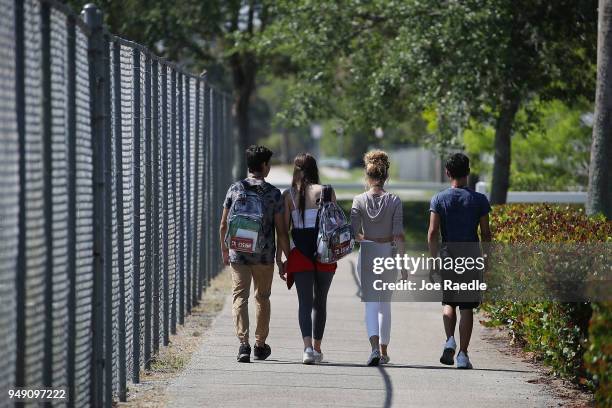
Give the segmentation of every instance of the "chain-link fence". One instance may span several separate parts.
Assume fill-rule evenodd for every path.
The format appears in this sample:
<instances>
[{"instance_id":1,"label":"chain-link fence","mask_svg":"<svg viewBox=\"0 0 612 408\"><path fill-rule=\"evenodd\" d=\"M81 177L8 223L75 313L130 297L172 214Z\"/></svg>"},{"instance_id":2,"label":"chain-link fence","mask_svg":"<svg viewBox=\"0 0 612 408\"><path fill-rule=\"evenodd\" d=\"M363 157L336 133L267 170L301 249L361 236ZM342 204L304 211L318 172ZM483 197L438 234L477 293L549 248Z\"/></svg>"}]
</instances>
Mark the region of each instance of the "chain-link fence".
<instances>
[{"instance_id":1,"label":"chain-link fence","mask_svg":"<svg viewBox=\"0 0 612 408\"><path fill-rule=\"evenodd\" d=\"M211 278L221 269L216 236L224 190L231 178L233 128L229 96L209 85L205 76L195 76L152 54L146 48L106 32L98 9L85 8L82 19L52 0L0 0L0 213L0 392L0 407L12 405L5 392L11 388L64 387L68 393L67 406L111 406L113 399L125 400L128 381L139 382L140 368L148 367L160 346L168 345L169 337L198 301Z\"/></svg>"}]
</instances>

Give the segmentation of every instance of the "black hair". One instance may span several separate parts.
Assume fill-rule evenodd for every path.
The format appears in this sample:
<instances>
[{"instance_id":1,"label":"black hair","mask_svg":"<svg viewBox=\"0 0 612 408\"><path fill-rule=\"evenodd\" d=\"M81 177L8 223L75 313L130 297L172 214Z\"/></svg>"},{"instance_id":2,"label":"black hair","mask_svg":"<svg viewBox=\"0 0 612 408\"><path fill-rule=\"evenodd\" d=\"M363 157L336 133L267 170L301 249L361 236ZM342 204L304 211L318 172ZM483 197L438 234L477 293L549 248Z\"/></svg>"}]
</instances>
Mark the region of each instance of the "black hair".
<instances>
[{"instance_id":1,"label":"black hair","mask_svg":"<svg viewBox=\"0 0 612 408\"><path fill-rule=\"evenodd\" d=\"M450 156L445 163L445 167L449 174L452 179L459 179L468 176L470 172L469 162L469 158L465 155L461 153L455 153Z\"/></svg>"},{"instance_id":2,"label":"black hair","mask_svg":"<svg viewBox=\"0 0 612 408\"><path fill-rule=\"evenodd\" d=\"M249 171L254 173L261 172L265 163L269 163L271 156L272 158L273 152L265 146L251 145L246 149L245 153L247 166Z\"/></svg>"}]
</instances>

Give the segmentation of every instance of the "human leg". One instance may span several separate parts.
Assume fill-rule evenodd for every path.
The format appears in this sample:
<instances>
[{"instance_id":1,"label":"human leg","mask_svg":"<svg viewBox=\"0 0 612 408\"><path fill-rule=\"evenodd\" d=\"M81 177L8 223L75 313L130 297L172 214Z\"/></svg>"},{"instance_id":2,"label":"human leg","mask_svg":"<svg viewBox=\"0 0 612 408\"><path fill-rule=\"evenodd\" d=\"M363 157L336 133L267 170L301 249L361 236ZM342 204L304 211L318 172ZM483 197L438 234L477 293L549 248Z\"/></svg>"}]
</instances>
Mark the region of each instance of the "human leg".
<instances>
[{"instance_id":1,"label":"human leg","mask_svg":"<svg viewBox=\"0 0 612 408\"><path fill-rule=\"evenodd\" d=\"M249 326L248 301L252 276L250 266L246 265L231 264L232 274L232 288L233 302L232 311L236 335L241 343L249 343Z\"/></svg>"},{"instance_id":2,"label":"human leg","mask_svg":"<svg viewBox=\"0 0 612 408\"><path fill-rule=\"evenodd\" d=\"M255 333L256 341L256 346L263 347L268 336L269 332L270 312L270 300L271 288L274 272L274 264L262 264L252 266L256 307L256 316L257 324Z\"/></svg>"},{"instance_id":3,"label":"human leg","mask_svg":"<svg viewBox=\"0 0 612 408\"><path fill-rule=\"evenodd\" d=\"M314 271L304 271L302 272L294 273L295 284L298 296L298 301L299 305L298 310L298 318L300 328L304 342L304 348L312 347L312 317L313 301Z\"/></svg>"},{"instance_id":4,"label":"human leg","mask_svg":"<svg viewBox=\"0 0 612 408\"><path fill-rule=\"evenodd\" d=\"M460 309L460 321L459 325L460 341L460 351L467 353L468 347L470 342L473 326L473 309L469 308L464 309Z\"/></svg>"},{"instance_id":5,"label":"human leg","mask_svg":"<svg viewBox=\"0 0 612 408\"><path fill-rule=\"evenodd\" d=\"M316 272L314 275L314 288L313 311L313 336L316 342L320 343L323 337L326 321L326 311L327 295L333 279L334 274L327 272Z\"/></svg>"}]
</instances>

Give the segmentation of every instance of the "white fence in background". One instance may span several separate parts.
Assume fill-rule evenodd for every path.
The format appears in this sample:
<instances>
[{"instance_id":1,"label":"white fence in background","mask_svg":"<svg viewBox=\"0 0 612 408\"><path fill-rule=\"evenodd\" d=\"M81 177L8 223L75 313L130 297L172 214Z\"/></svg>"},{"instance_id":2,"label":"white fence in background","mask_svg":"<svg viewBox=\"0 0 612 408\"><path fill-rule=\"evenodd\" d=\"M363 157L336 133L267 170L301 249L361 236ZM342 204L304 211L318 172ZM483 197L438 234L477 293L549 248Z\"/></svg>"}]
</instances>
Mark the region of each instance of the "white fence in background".
<instances>
[{"instance_id":1,"label":"white fence in background","mask_svg":"<svg viewBox=\"0 0 612 408\"><path fill-rule=\"evenodd\" d=\"M578 204L585 204L587 199L587 192L560 192L556 191L552 192L544 191L508 191L507 202L510 203L555 203ZM476 185L476 191L480 192L488 196L485 182L478 182Z\"/></svg>"}]
</instances>

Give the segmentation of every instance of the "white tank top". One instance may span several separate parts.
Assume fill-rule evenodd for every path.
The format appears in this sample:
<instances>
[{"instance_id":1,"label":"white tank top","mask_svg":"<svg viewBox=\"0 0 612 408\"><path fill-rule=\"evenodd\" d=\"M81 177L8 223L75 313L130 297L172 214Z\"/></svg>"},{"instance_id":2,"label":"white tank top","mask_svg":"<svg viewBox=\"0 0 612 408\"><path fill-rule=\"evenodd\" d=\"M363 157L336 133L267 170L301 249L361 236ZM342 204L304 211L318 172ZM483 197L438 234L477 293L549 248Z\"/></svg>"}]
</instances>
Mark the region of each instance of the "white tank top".
<instances>
[{"instance_id":1,"label":"white tank top","mask_svg":"<svg viewBox=\"0 0 612 408\"><path fill-rule=\"evenodd\" d=\"M302 214L299 210L294 198L293 189L294 188L290 188L289 190L294 209L291 212L293 227L296 228L314 228L316 223L316 219L318 210L317 208L310 209L306 209L304 213L304 217L302 217Z\"/></svg>"}]
</instances>

